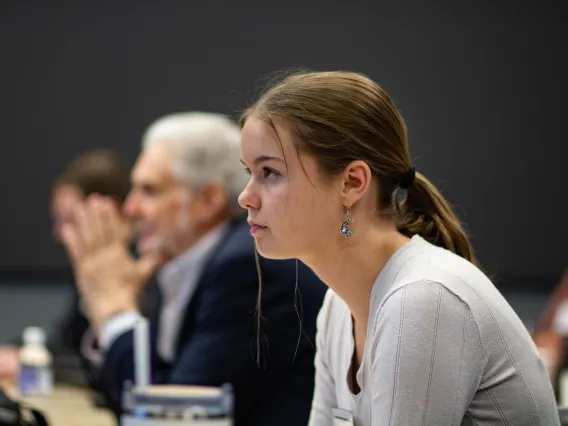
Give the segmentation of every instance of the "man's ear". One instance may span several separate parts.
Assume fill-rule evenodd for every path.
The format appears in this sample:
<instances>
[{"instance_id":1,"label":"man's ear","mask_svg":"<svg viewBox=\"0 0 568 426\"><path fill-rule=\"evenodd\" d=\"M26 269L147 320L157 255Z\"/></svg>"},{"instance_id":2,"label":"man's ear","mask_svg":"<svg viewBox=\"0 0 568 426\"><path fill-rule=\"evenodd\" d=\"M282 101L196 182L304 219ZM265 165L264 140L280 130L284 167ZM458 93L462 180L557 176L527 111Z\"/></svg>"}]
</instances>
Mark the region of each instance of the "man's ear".
<instances>
[{"instance_id":1,"label":"man's ear","mask_svg":"<svg viewBox=\"0 0 568 426\"><path fill-rule=\"evenodd\" d=\"M199 214L204 220L220 214L225 210L228 204L228 197L225 188L220 184L212 183L205 186L200 190L199 197Z\"/></svg>"},{"instance_id":2,"label":"man's ear","mask_svg":"<svg viewBox=\"0 0 568 426\"><path fill-rule=\"evenodd\" d=\"M351 206L360 200L366 193L368 191L371 184L372 173L367 163L360 160L356 160L347 165L343 172L341 191L341 198L345 206Z\"/></svg>"}]
</instances>

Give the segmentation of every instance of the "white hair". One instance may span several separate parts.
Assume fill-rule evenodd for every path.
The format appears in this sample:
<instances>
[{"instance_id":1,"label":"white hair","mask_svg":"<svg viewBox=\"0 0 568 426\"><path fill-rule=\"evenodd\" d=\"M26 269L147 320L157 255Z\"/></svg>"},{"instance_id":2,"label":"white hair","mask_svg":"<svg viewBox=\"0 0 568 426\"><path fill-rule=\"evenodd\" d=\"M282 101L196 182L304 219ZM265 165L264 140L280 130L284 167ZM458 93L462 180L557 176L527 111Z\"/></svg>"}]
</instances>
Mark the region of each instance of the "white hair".
<instances>
[{"instance_id":1,"label":"white hair","mask_svg":"<svg viewBox=\"0 0 568 426\"><path fill-rule=\"evenodd\" d=\"M219 183L225 188L229 202L229 210L232 217L242 216L245 212L238 204L238 197L247 184L248 177L240 161L240 128L225 115L216 113L196 112L185 112L172 114L161 118L150 125L143 138L142 145L143 150L158 144L164 144L169 149L172 156L172 172L175 178L190 187L202 187L210 183Z\"/></svg>"}]
</instances>

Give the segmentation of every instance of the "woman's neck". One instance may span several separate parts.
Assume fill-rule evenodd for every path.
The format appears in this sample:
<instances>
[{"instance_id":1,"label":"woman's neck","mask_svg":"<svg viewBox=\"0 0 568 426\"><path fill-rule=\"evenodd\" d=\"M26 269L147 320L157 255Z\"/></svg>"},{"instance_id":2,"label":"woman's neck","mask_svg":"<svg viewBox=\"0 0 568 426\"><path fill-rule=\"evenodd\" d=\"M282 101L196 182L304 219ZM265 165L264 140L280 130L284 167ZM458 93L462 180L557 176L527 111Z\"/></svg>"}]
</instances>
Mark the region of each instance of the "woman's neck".
<instances>
[{"instance_id":1,"label":"woman's neck","mask_svg":"<svg viewBox=\"0 0 568 426\"><path fill-rule=\"evenodd\" d=\"M409 242L409 238L399 233L395 226L388 223L371 226L346 239L342 236L339 244L328 248L317 256L303 260L329 288L333 290L340 298L346 302L357 325L366 329L369 313L371 291L378 276L393 254Z\"/></svg>"}]
</instances>

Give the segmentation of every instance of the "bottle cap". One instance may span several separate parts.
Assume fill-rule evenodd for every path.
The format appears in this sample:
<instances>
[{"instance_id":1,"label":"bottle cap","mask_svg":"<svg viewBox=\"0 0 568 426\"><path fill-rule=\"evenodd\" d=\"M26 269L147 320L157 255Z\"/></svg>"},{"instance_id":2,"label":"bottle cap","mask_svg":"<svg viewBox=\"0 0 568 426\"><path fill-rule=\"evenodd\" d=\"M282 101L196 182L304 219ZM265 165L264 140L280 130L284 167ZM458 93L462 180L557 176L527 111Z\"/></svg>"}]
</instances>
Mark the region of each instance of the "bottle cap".
<instances>
[{"instance_id":1,"label":"bottle cap","mask_svg":"<svg viewBox=\"0 0 568 426\"><path fill-rule=\"evenodd\" d=\"M42 328L38 327L28 327L24 329L23 336L23 344L44 344L46 340L45 332Z\"/></svg>"}]
</instances>

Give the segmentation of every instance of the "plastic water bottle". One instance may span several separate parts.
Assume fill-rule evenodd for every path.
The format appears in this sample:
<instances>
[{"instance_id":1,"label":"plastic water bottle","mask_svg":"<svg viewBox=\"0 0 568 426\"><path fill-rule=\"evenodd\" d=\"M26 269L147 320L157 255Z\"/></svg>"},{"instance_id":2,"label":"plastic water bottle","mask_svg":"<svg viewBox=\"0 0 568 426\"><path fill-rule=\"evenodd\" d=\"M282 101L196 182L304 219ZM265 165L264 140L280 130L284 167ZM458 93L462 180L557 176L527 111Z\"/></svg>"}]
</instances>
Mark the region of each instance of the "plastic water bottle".
<instances>
[{"instance_id":1,"label":"plastic water bottle","mask_svg":"<svg viewBox=\"0 0 568 426\"><path fill-rule=\"evenodd\" d=\"M27 327L23 333L23 345L20 349L19 353L20 369L18 384L20 395L25 396L43 396L51 393L53 386L52 357L46 346L46 336L44 330L38 327Z\"/></svg>"}]
</instances>

